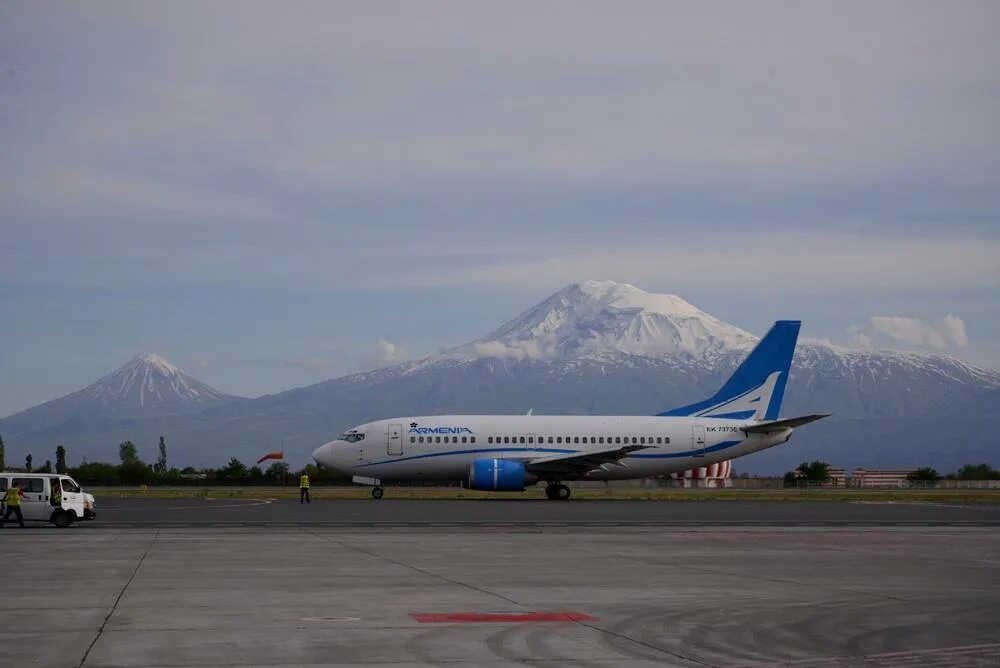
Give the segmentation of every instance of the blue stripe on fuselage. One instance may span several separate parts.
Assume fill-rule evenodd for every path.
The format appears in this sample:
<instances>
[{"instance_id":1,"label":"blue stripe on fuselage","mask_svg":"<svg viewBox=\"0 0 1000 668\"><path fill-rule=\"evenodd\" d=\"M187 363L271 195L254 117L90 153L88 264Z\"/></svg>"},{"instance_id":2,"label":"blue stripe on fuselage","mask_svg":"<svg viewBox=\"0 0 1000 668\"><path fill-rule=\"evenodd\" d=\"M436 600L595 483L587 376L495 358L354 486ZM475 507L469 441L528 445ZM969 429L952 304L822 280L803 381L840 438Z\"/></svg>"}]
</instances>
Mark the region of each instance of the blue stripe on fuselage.
<instances>
[{"instance_id":1,"label":"blue stripe on fuselage","mask_svg":"<svg viewBox=\"0 0 1000 668\"><path fill-rule=\"evenodd\" d=\"M744 441L724 441L715 445L700 449L680 452L676 453L658 454L630 454L628 458L656 459L678 458L698 456L695 453L701 454L719 451L742 443Z\"/></svg>"},{"instance_id":2,"label":"blue stripe on fuselage","mask_svg":"<svg viewBox=\"0 0 1000 668\"><path fill-rule=\"evenodd\" d=\"M706 415L702 417L717 419L727 419L746 420L752 418L756 411L754 410L746 410L748 411L726 413L714 415Z\"/></svg>"},{"instance_id":3,"label":"blue stripe on fuselage","mask_svg":"<svg viewBox=\"0 0 1000 668\"><path fill-rule=\"evenodd\" d=\"M580 452L579 450L567 449L541 448L487 448L483 449L472 449L432 453L389 459L362 465L355 468L362 468L364 467L427 458L477 453L498 452L525 452L529 451L538 452L563 453L569 453Z\"/></svg>"},{"instance_id":4,"label":"blue stripe on fuselage","mask_svg":"<svg viewBox=\"0 0 1000 668\"><path fill-rule=\"evenodd\" d=\"M483 448L430 453L380 461L361 465L355 468L362 468L372 466L419 459L478 453L501 452L529 452L569 453L586 452L581 450L546 448ZM675 453L653 454L630 454L627 458L646 459L662 459L692 457L701 454L720 451L734 446L744 442L740 441L726 441L701 449L685 451Z\"/></svg>"}]
</instances>

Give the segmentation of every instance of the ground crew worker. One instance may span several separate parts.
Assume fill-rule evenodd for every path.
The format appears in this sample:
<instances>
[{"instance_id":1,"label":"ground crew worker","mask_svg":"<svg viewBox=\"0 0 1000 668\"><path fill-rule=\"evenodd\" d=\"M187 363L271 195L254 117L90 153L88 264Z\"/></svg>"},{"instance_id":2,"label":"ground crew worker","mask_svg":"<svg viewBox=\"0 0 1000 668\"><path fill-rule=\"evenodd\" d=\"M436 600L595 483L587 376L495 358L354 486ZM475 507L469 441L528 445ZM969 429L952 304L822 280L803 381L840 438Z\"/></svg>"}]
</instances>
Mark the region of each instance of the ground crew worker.
<instances>
[{"instance_id":1,"label":"ground crew worker","mask_svg":"<svg viewBox=\"0 0 1000 668\"><path fill-rule=\"evenodd\" d=\"M4 498L6 505L6 511L0 523L0 526L7 521L11 514L15 514L20 527L24 528L23 516L20 505L23 494L23 490L19 487L19 483L16 480L7 491Z\"/></svg>"},{"instance_id":2,"label":"ground crew worker","mask_svg":"<svg viewBox=\"0 0 1000 668\"><path fill-rule=\"evenodd\" d=\"M304 503L311 503L309 494L310 480L309 475L304 472L300 478L300 504Z\"/></svg>"},{"instance_id":3,"label":"ground crew worker","mask_svg":"<svg viewBox=\"0 0 1000 668\"><path fill-rule=\"evenodd\" d=\"M62 497L61 482L57 479L52 479L51 484L51 488L50 502L53 507L61 507Z\"/></svg>"}]
</instances>

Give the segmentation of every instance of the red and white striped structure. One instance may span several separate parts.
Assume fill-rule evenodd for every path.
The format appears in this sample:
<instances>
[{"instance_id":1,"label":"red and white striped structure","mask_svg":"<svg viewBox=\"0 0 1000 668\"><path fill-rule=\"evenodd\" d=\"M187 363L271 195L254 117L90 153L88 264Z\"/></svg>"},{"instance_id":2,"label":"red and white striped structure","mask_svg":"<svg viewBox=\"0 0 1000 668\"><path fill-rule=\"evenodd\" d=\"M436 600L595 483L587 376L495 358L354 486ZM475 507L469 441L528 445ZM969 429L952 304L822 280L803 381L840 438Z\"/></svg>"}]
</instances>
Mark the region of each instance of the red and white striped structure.
<instances>
[{"instance_id":1,"label":"red and white striped structure","mask_svg":"<svg viewBox=\"0 0 1000 668\"><path fill-rule=\"evenodd\" d=\"M690 487L712 488L731 487L731 461L724 461L681 472L670 474L670 479L673 486L689 488Z\"/></svg>"}]
</instances>

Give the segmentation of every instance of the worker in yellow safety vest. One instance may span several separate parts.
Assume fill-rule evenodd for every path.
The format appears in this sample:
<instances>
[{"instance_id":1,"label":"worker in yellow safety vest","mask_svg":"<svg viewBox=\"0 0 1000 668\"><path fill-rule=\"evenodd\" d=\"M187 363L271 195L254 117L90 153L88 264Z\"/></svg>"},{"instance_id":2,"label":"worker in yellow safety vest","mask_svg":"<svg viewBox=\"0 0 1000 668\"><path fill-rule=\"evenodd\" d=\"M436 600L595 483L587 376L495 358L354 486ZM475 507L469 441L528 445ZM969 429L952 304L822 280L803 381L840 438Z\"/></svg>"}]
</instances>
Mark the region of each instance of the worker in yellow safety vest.
<instances>
[{"instance_id":1,"label":"worker in yellow safety vest","mask_svg":"<svg viewBox=\"0 0 1000 668\"><path fill-rule=\"evenodd\" d=\"M0 519L0 526L5 523L11 514L15 514L20 527L24 528L23 516L20 505L23 492L20 488L18 481L14 481L11 487L5 492L4 501L6 505L6 511L1 521Z\"/></svg>"},{"instance_id":2,"label":"worker in yellow safety vest","mask_svg":"<svg viewBox=\"0 0 1000 668\"><path fill-rule=\"evenodd\" d=\"M307 473L303 473L300 478L300 504L304 503L311 503L309 493L310 479Z\"/></svg>"}]
</instances>

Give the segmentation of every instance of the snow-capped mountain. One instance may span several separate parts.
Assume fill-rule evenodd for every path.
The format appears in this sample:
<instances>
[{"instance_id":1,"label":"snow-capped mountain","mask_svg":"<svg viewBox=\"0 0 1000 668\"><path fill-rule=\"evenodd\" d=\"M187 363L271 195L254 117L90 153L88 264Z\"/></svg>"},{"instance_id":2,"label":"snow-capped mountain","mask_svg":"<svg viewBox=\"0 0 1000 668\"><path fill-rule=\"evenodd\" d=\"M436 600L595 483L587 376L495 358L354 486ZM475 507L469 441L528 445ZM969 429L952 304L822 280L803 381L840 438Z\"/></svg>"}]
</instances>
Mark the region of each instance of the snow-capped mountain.
<instances>
[{"instance_id":1,"label":"snow-capped mountain","mask_svg":"<svg viewBox=\"0 0 1000 668\"><path fill-rule=\"evenodd\" d=\"M123 366L83 389L13 415L2 421L4 431L10 433L48 429L70 422L74 424L91 422L95 420L136 419L193 413L227 402L231 397L199 381L156 354L146 353L135 356Z\"/></svg>"},{"instance_id":2,"label":"snow-capped mountain","mask_svg":"<svg viewBox=\"0 0 1000 668\"><path fill-rule=\"evenodd\" d=\"M152 449L161 432L170 440L175 460L194 465L220 465L234 455L246 461L258 457L267 445L285 441L288 454L304 461L315 447L353 425L391 415L484 413L587 414L653 414L709 396L743 359L758 337L709 315L679 297L648 293L626 284L588 281L568 286L485 337L425 359L352 375L251 400L220 397L209 408L152 419L106 419L102 422L38 420L31 429L11 429L12 417L0 422L9 449L62 442L92 457L113 458L116 444L127 437ZM948 356L844 348L805 338L799 341L782 411L784 415L830 412L835 416L801 430L790 443L738 460L735 470L779 474L804 460L821 459L843 467L933 466L950 471L965 463L1000 463L1000 447L992 437L1000 427L1000 372L977 368ZM187 406L212 395L192 379L149 381L143 368L128 371L128 366L80 392L98 407L104 401L149 410L153 399L183 394Z\"/></svg>"},{"instance_id":3,"label":"snow-capped mountain","mask_svg":"<svg viewBox=\"0 0 1000 668\"><path fill-rule=\"evenodd\" d=\"M226 395L197 380L154 353L144 353L136 356L125 365L82 391L82 396L96 408L113 413L140 413L146 410L166 411L187 410L214 405L226 399Z\"/></svg>"},{"instance_id":4,"label":"snow-capped mountain","mask_svg":"<svg viewBox=\"0 0 1000 668\"><path fill-rule=\"evenodd\" d=\"M484 357L530 359L550 361L577 358L615 357L621 354L649 357L683 354L705 357L714 357L731 351L749 349L757 339L753 335L705 313L676 295L648 293L631 285L605 281L586 281L568 286L485 337L448 352L445 357L453 359L472 359Z\"/></svg>"}]
</instances>

